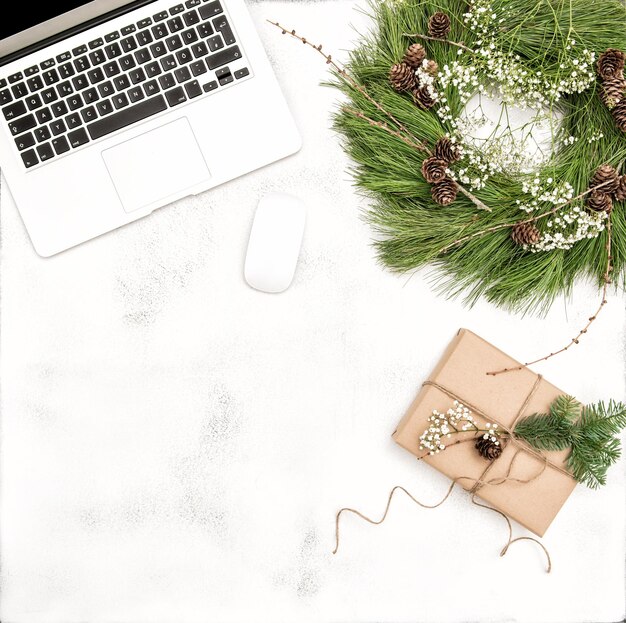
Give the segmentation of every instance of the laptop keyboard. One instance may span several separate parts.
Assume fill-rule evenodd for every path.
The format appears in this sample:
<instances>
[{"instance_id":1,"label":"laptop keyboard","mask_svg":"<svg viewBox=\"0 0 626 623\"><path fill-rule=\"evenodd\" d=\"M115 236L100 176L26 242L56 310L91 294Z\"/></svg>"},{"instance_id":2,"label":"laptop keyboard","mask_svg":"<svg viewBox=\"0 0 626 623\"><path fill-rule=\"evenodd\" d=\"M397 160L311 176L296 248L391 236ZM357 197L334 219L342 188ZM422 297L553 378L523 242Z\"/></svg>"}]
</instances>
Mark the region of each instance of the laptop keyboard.
<instances>
[{"instance_id":1,"label":"laptop keyboard","mask_svg":"<svg viewBox=\"0 0 626 623\"><path fill-rule=\"evenodd\" d=\"M0 104L2 112L26 168L45 162L130 125L250 75L246 67L231 73L228 65L242 58L242 54L219 0L188 0L153 16L63 53L38 65L13 74L6 80L0 78Z\"/></svg>"}]
</instances>

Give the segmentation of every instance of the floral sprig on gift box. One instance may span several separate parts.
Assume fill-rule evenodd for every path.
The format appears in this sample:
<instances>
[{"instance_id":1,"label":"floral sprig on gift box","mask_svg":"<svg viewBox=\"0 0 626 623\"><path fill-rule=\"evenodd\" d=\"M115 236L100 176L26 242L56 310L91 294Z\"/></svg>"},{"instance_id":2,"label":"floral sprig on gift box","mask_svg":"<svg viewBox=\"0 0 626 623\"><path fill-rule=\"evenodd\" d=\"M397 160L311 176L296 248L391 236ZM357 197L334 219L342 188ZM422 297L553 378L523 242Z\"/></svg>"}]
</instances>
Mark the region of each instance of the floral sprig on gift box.
<instances>
[{"instance_id":1,"label":"floral sprig on gift box","mask_svg":"<svg viewBox=\"0 0 626 623\"><path fill-rule=\"evenodd\" d=\"M480 424L466 405L454 400L453 407L442 413L435 409L429 419L429 425L420 437L420 449L430 455L437 454L460 441L444 442L459 434L470 433L474 436L464 436L465 440L475 441L475 447L482 457L488 460L495 460L499 458L508 439L512 436L523 440L538 451L558 451L570 449L566 463L574 478L592 488L597 488L606 483L606 474L609 467L619 459L621 452L619 434L626 425L626 404L610 400L607 405L602 401L585 406L571 396L562 395L555 399L551 405L548 413L537 413L520 419L511 432L501 430L497 423L487 422Z\"/></svg>"}]
</instances>

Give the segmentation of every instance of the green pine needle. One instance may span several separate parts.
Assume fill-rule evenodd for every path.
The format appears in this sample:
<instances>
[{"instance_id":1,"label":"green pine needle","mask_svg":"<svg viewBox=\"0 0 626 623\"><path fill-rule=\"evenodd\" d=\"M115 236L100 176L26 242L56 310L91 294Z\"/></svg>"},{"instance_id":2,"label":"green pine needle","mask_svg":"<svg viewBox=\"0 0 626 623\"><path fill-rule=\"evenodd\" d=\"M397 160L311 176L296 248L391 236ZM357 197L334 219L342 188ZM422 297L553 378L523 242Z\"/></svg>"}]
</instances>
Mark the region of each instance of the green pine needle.
<instances>
[{"instance_id":1,"label":"green pine needle","mask_svg":"<svg viewBox=\"0 0 626 623\"><path fill-rule=\"evenodd\" d=\"M612 400L606 404L601 401L591 405L583 406L572 397L563 395L557 398L552 404L548 414L537 413L520 420L514 430L515 435L523 439L538 450L556 451L571 448L567 461L567 466L577 480L592 488L597 488L606 483L606 474L609 467L619 459L621 451L620 442L617 436L626 426L626 405Z\"/></svg>"}]
</instances>

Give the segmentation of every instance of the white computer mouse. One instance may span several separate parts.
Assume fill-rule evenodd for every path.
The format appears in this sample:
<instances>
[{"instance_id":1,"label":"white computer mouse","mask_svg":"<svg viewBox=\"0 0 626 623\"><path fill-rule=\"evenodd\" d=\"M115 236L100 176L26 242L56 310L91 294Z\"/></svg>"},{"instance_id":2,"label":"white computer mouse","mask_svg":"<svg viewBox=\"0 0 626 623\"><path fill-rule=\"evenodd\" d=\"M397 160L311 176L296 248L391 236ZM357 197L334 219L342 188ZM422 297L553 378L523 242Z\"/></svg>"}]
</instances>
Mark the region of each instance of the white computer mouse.
<instances>
[{"instance_id":1,"label":"white computer mouse","mask_svg":"<svg viewBox=\"0 0 626 623\"><path fill-rule=\"evenodd\" d=\"M303 236L306 218L306 207L300 199L283 193L270 193L261 199L256 210L247 250L244 271L245 279L250 286L258 290L270 293L284 292L290 285L295 273Z\"/></svg>"}]
</instances>

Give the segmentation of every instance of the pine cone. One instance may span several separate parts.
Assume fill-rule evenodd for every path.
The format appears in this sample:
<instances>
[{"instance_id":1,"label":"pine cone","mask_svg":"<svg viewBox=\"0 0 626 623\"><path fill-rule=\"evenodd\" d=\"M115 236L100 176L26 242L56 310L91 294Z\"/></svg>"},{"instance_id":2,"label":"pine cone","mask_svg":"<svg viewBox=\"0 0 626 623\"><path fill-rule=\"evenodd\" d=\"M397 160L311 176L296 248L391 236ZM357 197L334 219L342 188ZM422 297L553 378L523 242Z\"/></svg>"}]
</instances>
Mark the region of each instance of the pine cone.
<instances>
[{"instance_id":1,"label":"pine cone","mask_svg":"<svg viewBox=\"0 0 626 623\"><path fill-rule=\"evenodd\" d=\"M487 438L481 437L476 441L475 446L481 456L486 459L492 461L500 457L503 450L501 443L498 441L492 441L491 438Z\"/></svg>"},{"instance_id":2,"label":"pine cone","mask_svg":"<svg viewBox=\"0 0 626 623\"><path fill-rule=\"evenodd\" d=\"M431 194L434 201L439 205L446 206L452 203L456 198L458 191L458 187L455 181L448 177L447 177L442 180L433 184L431 187Z\"/></svg>"},{"instance_id":3,"label":"pine cone","mask_svg":"<svg viewBox=\"0 0 626 623\"><path fill-rule=\"evenodd\" d=\"M604 79L607 79L613 77L620 77L624 69L626 56L621 50L610 48L600 55L596 65L598 74Z\"/></svg>"},{"instance_id":4,"label":"pine cone","mask_svg":"<svg viewBox=\"0 0 626 623\"><path fill-rule=\"evenodd\" d=\"M540 240L541 234L533 222L520 222L513 226L511 233L511 238L515 244L520 246L536 244Z\"/></svg>"},{"instance_id":5,"label":"pine cone","mask_svg":"<svg viewBox=\"0 0 626 623\"><path fill-rule=\"evenodd\" d=\"M615 77L608 78L604 80L600 88L600 97L602 101L609 110L613 109L622 99L626 91L626 80L621 76L613 76Z\"/></svg>"},{"instance_id":6,"label":"pine cone","mask_svg":"<svg viewBox=\"0 0 626 623\"><path fill-rule=\"evenodd\" d=\"M622 175L619 179L617 188L615 191L613 196L616 201L626 201L626 175Z\"/></svg>"},{"instance_id":7,"label":"pine cone","mask_svg":"<svg viewBox=\"0 0 626 623\"><path fill-rule=\"evenodd\" d=\"M444 40L450 31L451 25L449 16L445 13L438 11L429 18L428 27L429 36Z\"/></svg>"},{"instance_id":8,"label":"pine cone","mask_svg":"<svg viewBox=\"0 0 626 623\"><path fill-rule=\"evenodd\" d=\"M423 161L421 172L427 182L432 183L440 182L442 180L447 177L446 170L447 164L444 160L433 157L429 157Z\"/></svg>"},{"instance_id":9,"label":"pine cone","mask_svg":"<svg viewBox=\"0 0 626 623\"><path fill-rule=\"evenodd\" d=\"M405 63L400 63L392 66L389 76L390 83L395 90L399 92L408 91L412 90L416 84L416 80L414 70Z\"/></svg>"},{"instance_id":10,"label":"pine cone","mask_svg":"<svg viewBox=\"0 0 626 623\"><path fill-rule=\"evenodd\" d=\"M587 195L587 207L591 210L597 212L610 212L612 209L612 201L611 196L603 191L603 189L593 190L593 191Z\"/></svg>"},{"instance_id":11,"label":"pine cone","mask_svg":"<svg viewBox=\"0 0 626 623\"><path fill-rule=\"evenodd\" d=\"M444 161L449 164L460 160L461 154L458 146L445 136L438 139L434 147L434 157Z\"/></svg>"},{"instance_id":12,"label":"pine cone","mask_svg":"<svg viewBox=\"0 0 626 623\"><path fill-rule=\"evenodd\" d=\"M425 49L422 45L418 43L413 43L407 50L403 58L403 62L414 69L417 69L422 63L426 55Z\"/></svg>"},{"instance_id":13,"label":"pine cone","mask_svg":"<svg viewBox=\"0 0 626 623\"><path fill-rule=\"evenodd\" d=\"M599 189L603 193L610 195L617 189L619 181L618 173L614 167L608 164L603 164L597 168L593 175L589 184L589 188L593 188L601 184L606 184Z\"/></svg>"},{"instance_id":14,"label":"pine cone","mask_svg":"<svg viewBox=\"0 0 626 623\"><path fill-rule=\"evenodd\" d=\"M428 89L424 86L413 89L412 93L414 101L420 108L427 110L433 107L435 103L435 101Z\"/></svg>"},{"instance_id":15,"label":"pine cone","mask_svg":"<svg viewBox=\"0 0 626 623\"><path fill-rule=\"evenodd\" d=\"M623 98L612 110L611 112L617 127L622 131L626 133L626 98Z\"/></svg>"}]
</instances>

